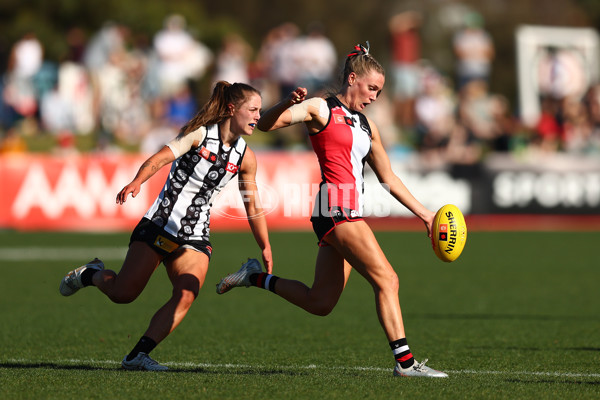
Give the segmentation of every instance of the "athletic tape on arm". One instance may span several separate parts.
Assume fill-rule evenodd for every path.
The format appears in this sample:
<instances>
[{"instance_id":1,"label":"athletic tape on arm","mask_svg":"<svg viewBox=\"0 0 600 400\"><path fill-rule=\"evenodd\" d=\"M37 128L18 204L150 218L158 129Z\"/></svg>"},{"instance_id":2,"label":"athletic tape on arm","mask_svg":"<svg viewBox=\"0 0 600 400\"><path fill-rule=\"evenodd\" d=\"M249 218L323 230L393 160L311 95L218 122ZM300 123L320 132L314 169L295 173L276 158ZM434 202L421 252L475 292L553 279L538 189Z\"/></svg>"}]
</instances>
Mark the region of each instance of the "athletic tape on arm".
<instances>
[{"instance_id":1,"label":"athletic tape on arm","mask_svg":"<svg viewBox=\"0 0 600 400\"><path fill-rule=\"evenodd\" d=\"M308 107L311 106L319 110L319 116L322 118L327 118L329 113L329 109L325 100L319 97L315 97L306 100L301 103L293 105L288 109L291 113L291 120L290 124L295 124L301 122L303 122L308 115Z\"/></svg>"},{"instance_id":2,"label":"athletic tape on arm","mask_svg":"<svg viewBox=\"0 0 600 400\"><path fill-rule=\"evenodd\" d=\"M192 147L195 142L202 143L206 135L206 129L203 125L200 128L186 135L177 137L168 143L167 146L171 149L175 156L177 158L189 151Z\"/></svg>"}]
</instances>

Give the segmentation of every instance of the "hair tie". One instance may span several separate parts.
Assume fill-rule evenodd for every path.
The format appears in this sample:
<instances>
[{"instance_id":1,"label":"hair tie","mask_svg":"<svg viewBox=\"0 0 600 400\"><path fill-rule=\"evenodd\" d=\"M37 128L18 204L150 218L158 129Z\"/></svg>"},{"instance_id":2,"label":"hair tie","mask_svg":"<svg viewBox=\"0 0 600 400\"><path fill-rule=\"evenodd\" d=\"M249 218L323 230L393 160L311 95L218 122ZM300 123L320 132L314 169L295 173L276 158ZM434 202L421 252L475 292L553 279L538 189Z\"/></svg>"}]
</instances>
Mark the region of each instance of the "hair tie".
<instances>
[{"instance_id":1,"label":"hair tie","mask_svg":"<svg viewBox=\"0 0 600 400\"><path fill-rule=\"evenodd\" d=\"M369 41L366 41L366 47L360 44L355 45L354 47L355 51L349 53L347 57L355 56L360 55L369 55L370 47Z\"/></svg>"}]
</instances>

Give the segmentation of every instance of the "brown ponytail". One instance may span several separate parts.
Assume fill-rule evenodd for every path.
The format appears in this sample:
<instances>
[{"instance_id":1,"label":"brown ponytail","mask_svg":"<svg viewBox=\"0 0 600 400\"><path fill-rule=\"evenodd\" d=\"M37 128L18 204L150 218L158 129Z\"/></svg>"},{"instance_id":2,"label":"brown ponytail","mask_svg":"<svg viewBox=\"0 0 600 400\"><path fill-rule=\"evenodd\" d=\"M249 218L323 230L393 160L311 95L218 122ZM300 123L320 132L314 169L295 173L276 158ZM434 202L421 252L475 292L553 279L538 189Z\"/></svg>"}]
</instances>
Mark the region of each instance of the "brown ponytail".
<instances>
[{"instance_id":1,"label":"brown ponytail","mask_svg":"<svg viewBox=\"0 0 600 400\"><path fill-rule=\"evenodd\" d=\"M180 133L183 136L198 129L202 126L217 124L230 117L228 105L232 104L237 107L244 103L250 94L256 94L260 95L259 91L251 86L243 83L237 83L231 84L225 81L220 81L216 83L211 96L207 103L200 109L196 115L181 128Z\"/></svg>"}]
</instances>

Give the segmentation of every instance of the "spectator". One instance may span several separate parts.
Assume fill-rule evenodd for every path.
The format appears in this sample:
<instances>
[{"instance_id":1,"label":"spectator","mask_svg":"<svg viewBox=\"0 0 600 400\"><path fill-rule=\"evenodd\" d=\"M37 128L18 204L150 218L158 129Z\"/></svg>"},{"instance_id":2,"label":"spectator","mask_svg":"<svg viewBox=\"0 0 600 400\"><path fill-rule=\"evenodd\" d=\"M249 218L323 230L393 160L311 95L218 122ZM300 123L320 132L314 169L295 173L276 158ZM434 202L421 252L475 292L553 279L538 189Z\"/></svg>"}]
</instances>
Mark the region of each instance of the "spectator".
<instances>
[{"instance_id":1,"label":"spectator","mask_svg":"<svg viewBox=\"0 0 600 400\"><path fill-rule=\"evenodd\" d=\"M588 108L588 112L592 131L590 139L590 151L596 154L600 154L600 85L596 84L591 87L586 94L585 101Z\"/></svg>"},{"instance_id":2,"label":"spectator","mask_svg":"<svg viewBox=\"0 0 600 400\"><path fill-rule=\"evenodd\" d=\"M143 92L144 77L147 66L147 56L139 44L139 36L134 48L130 52L130 47L124 45L132 36L128 28L124 26L115 26L107 25L97 35L91 50L87 52L89 60L93 54L103 63L91 70L93 80L94 98L94 108L100 133L97 145L98 150L104 150L117 143L129 146L137 146L150 125L147 99L142 98ZM101 43L112 38L118 42L110 46L101 46Z\"/></svg>"},{"instance_id":3,"label":"spectator","mask_svg":"<svg viewBox=\"0 0 600 400\"><path fill-rule=\"evenodd\" d=\"M407 150L402 133L399 128L395 123L393 116L393 105L388 96L382 94L378 97L377 101L372 103L363 111L366 116L374 121L377 121L377 123L382 143L385 149L391 151L405 151Z\"/></svg>"},{"instance_id":4,"label":"spectator","mask_svg":"<svg viewBox=\"0 0 600 400\"><path fill-rule=\"evenodd\" d=\"M213 55L211 51L202 43L193 38L191 34L186 30L186 20L180 15L175 14L169 16L165 19L164 28L155 35L154 40L154 49L158 57L157 76L160 83L160 90L162 95L170 95L182 84L191 79L196 80L201 78L212 61Z\"/></svg>"},{"instance_id":5,"label":"spectator","mask_svg":"<svg viewBox=\"0 0 600 400\"><path fill-rule=\"evenodd\" d=\"M194 116L197 110L197 104L194 98L189 84L186 83L181 85L172 96L166 99L166 117L168 125L177 126L177 127L182 126Z\"/></svg>"},{"instance_id":6,"label":"spectator","mask_svg":"<svg viewBox=\"0 0 600 400\"><path fill-rule=\"evenodd\" d=\"M98 145L99 149L105 149L119 139L127 142L127 134L124 128L124 116L132 104L132 97L131 88L127 79L126 62L127 53L123 52L116 52L111 54L109 62L102 67L97 73L96 92L97 90L97 106L99 122L101 133Z\"/></svg>"},{"instance_id":7,"label":"spectator","mask_svg":"<svg viewBox=\"0 0 600 400\"><path fill-rule=\"evenodd\" d=\"M72 111L72 106L60 93L58 85L58 74L57 72L54 88L46 93L46 95L42 97L40 104L40 120L44 130L52 134L57 134L60 132L67 131L72 132L74 129Z\"/></svg>"},{"instance_id":8,"label":"spectator","mask_svg":"<svg viewBox=\"0 0 600 400\"><path fill-rule=\"evenodd\" d=\"M419 85L420 76L419 63L421 56L421 41L419 31L422 21L422 17L420 13L413 11L407 11L394 15L389 22L389 27L391 43L392 68L393 80L393 95L395 106L395 120L402 127L413 127L415 123L414 106L415 99L420 90Z\"/></svg>"},{"instance_id":9,"label":"spectator","mask_svg":"<svg viewBox=\"0 0 600 400\"><path fill-rule=\"evenodd\" d=\"M536 148L544 152L554 152L558 150L562 135L562 127L557 117L559 108L558 103L553 99L549 97L543 97L541 101L541 109L540 116L534 130L534 136L532 139L532 145Z\"/></svg>"},{"instance_id":10,"label":"spectator","mask_svg":"<svg viewBox=\"0 0 600 400\"><path fill-rule=\"evenodd\" d=\"M484 28L484 22L482 17L479 13L471 12L465 16L465 26L456 32L453 38L453 48L457 61L456 65L457 69L458 89L460 90L469 82L473 80L481 80L487 83L491 72L491 64L495 54L492 38Z\"/></svg>"},{"instance_id":11,"label":"spectator","mask_svg":"<svg viewBox=\"0 0 600 400\"><path fill-rule=\"evenodd\" d=\"M254 81L260 86L263 99L263 104L268 105L274 104L280 97L280 82L276 79L277 73L277 55L278 49L282 41L287 40L287 31L284 24L273 28L269 30L263 39L257 55L255 63L253 68L254 72L253 77Z\"/></svg>"},{"instance_id":12,"label":"spectator","mask_svg":"<svg viewBox=\"0 0 600 400\"><path fill-rule=\"evenodd\" d=\"M427 165L440 166L446 162L446 149L450 138L454 130L458 128L455 114L457 106L451 89L444 79L435 69L428 67L423 70L422 86L423 90L416 100L415 105L417 140L417 147Z\"/></svg>"},{"instance_id":13,"label":"spectator","mask_svg":"<svg viewBox=\"0 0 600 400\"><path fill-rule=\"evenodd\" d=\"M221 47L217 55L215 63L215 75L212 82L224 81L245 83L249 85L249 62L252 54L252 50L249 44L239 35L234 33L224 35Z\"/></svg>"},{"instance_id":14,"label":"spectator","mask_svg":"<svg viewBox=\"0 0 600 400\"><path fill-rule=\"evenodd\" d=\"M563 134L562 149L566 152L576 154L582 154L588 152L592 134L592 127L588 113L583 102L578 97L568 96L562 101L563 115Z\"/></svg>"},{"instance_id":15,"label":"spectator","mask_svg":"<svg viewBox=\"0 0 600 400\"><path fill-rule=\"evenodd\" d=\"M75 26L69 29L66 36L67 51L64 57L64 61L71 61L77 63L83 63L84 59L84 55L86 50L86 36L83 29Z\"/></svg>"},{"instance_id":16,"label":"spectator","mask_svg":"<svg viewBox=\"0 0 600 400\"><path fill-rule=\"evenodd\" d=\"M58 79L58 86L59 94L66 103L68 108L72 126L71 127L74 134L88 134L92 132L97 125L96 116L94 109L94 87L88 70L84 68L81 64L72 62L64 62L59 66Z\"/></svg>"},{"instance_id":17,"label":"spectator","mask_svg":"<svg viewBox=\"0 0 600 400\"><path fill-rule=\"evenodd\" d=\"M551 46L541 51L537 72L537 76L540 94L557 100L561 100L568 96L583 96L587 86L587 80L585 67L580 54L576 51Z\"/></svg>"},{"instance_id":18,"label":"spectator","mask_svg":"<svg viewBox=\"0 0 600 400\"><path fill-rule=\"evenodd\" d=\"M482 160L483 153L481 145L475 141L465 128L459 125L453 131L449 139L446 154L447 161L451 167L452 174L469 177L473 175Z\"/></svg>"},{"instance_id":19,"label":"spectator","mask_svg":"<svg viewBox=\"0 0 600 400\"><path fill-rule=\"evenodd\" d=\"M277 28L278 32L277 38L270 49L272 59L271 68L272 66L270 77L275 80L280 92L280 98L288 94L297 87L297 83L299 78L298 64L297 62L299 57L304 57L304 55L299 55L297 47L297 39L299 35L299 29L295 24L287 22Z\"/></svg>"},{"instance_id":20,"label":"spectator","mask_svg":"<svg viewBox=\"0 0 600 400\"><path fill-rule=\"evenodd\" d=\"M93 80L97 71L105 66L109 61L112 54L125 52L127 38L129 35L129 29L124 26L108 20L102 27L90 40L87 44L83 53L83 61L85 68L91 73Z\"/></svg>"},{"instance_id":21,"label":"spectator","mask_svg":"<svg viewBox=\"0 0 600 400\"><path fill-rule=\"evenodd\" d=\"M515 119L511 113L510 104L507 98L498 94L494 94L491 98L491 110L492 116L495 122L497 134L492 146L492 150L499 152L506 152L511 150L511 141L512 141L517 129L517 124Z\"/></svg>"},{"instance_id":22,"label":"spectator","mask_svg":"<svg viewBox=\"0 0 600 400\"><path fill-rule=\"evenodd\" d=\"M500 125L497 115L499 110L504 112L498 108L499 104L495 97L488 92L488 87L486 82L482 80L472 80L465 85L461 91L461 97L459 107L459 116L460 122L466 130L468 135L486 151L494 150L497 142L505 134L504 130L505 126Z\"/></svg>"},{"instance_id":23,"label":"spectator","mask_svg":"<svg viewBox=\"0 0 600 400\"><path fill-rule=\"evenodd\" d=\"M8 69L6 76L6 84L2 93L4 102L13 112L13 118L8 121L9 125L13 124L18 120L23 118L32 119L36 114L38 110L38 101L35 87L34 78L37 73L41 68L43 60L43 46L34 33L27 33L19 40L12 47L9 58Z\"/></svg>"},{"instance_id":24,"label":"spectator","mask_svg":"<svg viewBox=\"0 0 600 400\"><path fill-rule=\"evenodd\" d=\"M332 82L335 70L337 66L337 56L333 43L324 35L324 28L322 24L318 22L314 22L309 25L307 35L303 37L298 38L296 44L296 63L298 70L298 81L296 84L306 88L310 93L317 94Z\"/></svg>"},{"instance_id":25,"label":"spectator","mask_svg":"<svg viewBox=\"0 0 600 400\"><path fill-rule=\"evenodd\" d=\"M298 45L299 29L294 23L286 22L277 27L270 33L268 42L263 43L263 47L260 55L268 71L267 78L274 82L276 94L274 98L277 99L288 94L297 87L298 82L300 78L299 60L307 55L301 53ZM302 126L295 126L284 132L280 135L275 135L271 138L273 148L280 149L298 146L305 149L308 144L306 140L306 136ZM264 105L270 105L265 102Z\"/></svg>"},{"instance_id":26,"label":"spectator","mask_svg":"<svg viewBox=\"0 0 600 400\"><path fill-rule=\"evenodd\" d=\"M152 125L151 126L144 136L140 144L140 152L143 154L153 154L160 150L163 146L177 136L179 129L181 125L174 125L170 124L167 115L167 101L159 98L151 103L150 109Z\"/></svg>"}]
</instances>

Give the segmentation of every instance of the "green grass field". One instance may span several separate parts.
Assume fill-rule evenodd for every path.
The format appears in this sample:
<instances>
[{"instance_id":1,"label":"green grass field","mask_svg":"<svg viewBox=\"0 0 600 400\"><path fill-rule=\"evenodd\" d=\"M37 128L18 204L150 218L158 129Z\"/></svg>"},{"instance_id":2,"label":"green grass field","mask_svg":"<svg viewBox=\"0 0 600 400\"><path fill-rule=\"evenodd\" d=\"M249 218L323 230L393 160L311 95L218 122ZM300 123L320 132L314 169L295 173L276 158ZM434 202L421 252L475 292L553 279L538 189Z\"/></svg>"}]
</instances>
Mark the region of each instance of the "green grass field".
<instances>
[{"instance_id":1,"label":"green grass field","mask_svg":"<svg viewBox=\"0 0 600 400\"><path fill-rule=\"evenodd\" d=\"M240 288L219 297L213 287L222 276L237 269L245 257L259 255L250 234L213 233L215 251L205 286L185 320L151 355L172 369L166 373L122 371L119 362L143 333L153 312L169 298L170 286L163 268L158 269L143 294L132 305L114 305L92 287L66 299L58 294L58 284L64 273L98 255L108 267L119 269L129 234L20 233L0 231L0 399L148 399L382 399L401 398L430 399L532 398L579 399L600 398L600 267L595 252L599 243L599 233L470 232L466 249L458 261L448 265L436 259L424 234L405 232L377 232L380 243L397 271L401 282L400 295L410 348L417 359L430 358L428 365L450 373L446 380L394 378L392 353L376 318L371 288L354 272L336 309L327 317L312 316L265 291L254 288ZM272 233L276 274L311 283L316 249L312 233Z\"/></svg>"}]
</instances>

